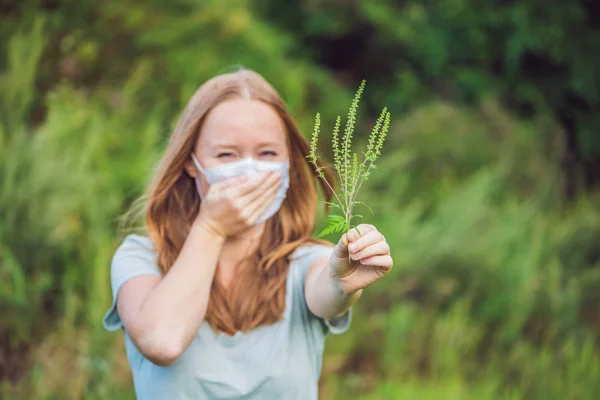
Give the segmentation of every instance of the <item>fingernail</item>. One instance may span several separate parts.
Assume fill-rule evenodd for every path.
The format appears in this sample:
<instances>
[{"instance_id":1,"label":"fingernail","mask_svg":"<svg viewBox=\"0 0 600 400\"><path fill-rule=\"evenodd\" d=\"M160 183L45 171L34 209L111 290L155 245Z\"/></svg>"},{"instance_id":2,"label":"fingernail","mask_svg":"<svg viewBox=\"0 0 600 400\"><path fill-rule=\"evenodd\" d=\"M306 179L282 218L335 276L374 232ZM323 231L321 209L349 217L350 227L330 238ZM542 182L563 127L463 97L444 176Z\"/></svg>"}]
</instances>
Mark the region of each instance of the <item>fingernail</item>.
<instances>
[{"instance_id":1,"label":"fingernail","mask_svg":"<svg viewBox=\"0 0 600 400\"><path fill-rule=\"evenodd\" d=\"M342 236L341 241L344 246L347 246L348 244L347 234L345 232Z\"/></svg>"},{"instance_id":2,"label":"fingernail","mask_svg":"<svg viewBox=\"0 0 600 400\"><path fill-rule=\"evenodd\" d=\"M350 252L354 252L356 247L357 246L353 244L349 244L351 245L348 245L348 249Z\"/></svg>"}]
</instances>

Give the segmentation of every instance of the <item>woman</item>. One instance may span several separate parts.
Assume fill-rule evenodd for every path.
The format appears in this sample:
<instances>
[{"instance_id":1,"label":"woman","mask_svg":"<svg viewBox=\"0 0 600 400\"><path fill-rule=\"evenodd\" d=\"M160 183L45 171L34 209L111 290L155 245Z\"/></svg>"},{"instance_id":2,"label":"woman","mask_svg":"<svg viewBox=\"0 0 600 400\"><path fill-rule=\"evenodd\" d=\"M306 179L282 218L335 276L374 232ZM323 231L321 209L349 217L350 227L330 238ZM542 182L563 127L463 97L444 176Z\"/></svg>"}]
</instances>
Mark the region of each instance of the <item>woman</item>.
<instances>
[{"instance_id":1,"label":"woman","mask_svg":"<svg viewBox=\"0 0 600 400\"><path fill-rule=\"evenodd\" d=\"M307 141L302 137L277 92L258 73L244 70L214 77L200 87L187 106L174 131L148 192L146 208L146 236L128 235L115 254L110 268L114 301L103 322L107 330L123 329L128 359L133 372L135 390L138 399L316 399L325 337L328 332L339 334L348 329L351 317L351 307L361 295L362 289L388 273L392 266L389 247L381 234L371 225L358 226L362 236L354 229L343 235L335 247L326 242L311 239L317 203L317 177L305 158L309 149ZM322 185L327 198L332 196Z\"/></svg>"}]
</instances>

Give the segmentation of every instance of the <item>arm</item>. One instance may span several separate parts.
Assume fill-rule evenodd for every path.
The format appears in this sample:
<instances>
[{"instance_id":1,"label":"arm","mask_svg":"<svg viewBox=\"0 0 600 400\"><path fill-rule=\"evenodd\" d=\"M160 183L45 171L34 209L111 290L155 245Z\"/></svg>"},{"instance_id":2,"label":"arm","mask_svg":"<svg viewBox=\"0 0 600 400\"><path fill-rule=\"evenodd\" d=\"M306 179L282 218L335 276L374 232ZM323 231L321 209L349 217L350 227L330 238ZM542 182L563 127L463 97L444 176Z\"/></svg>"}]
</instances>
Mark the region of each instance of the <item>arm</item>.
<instances>
[{"instance_id":1,"label":"arm","mask_svg":"<svg viewBox=\"0 0 600 400\"><path fill-rule=\"evenodd\" d=\"M188 347L197 333L206 313L211 288L220 254L226 238L251 226L270 203L280 183L279 174L264 174L252 180L247 180L243 177L234 178L211 185L196 219L192 226L177 258L167 274L162 278L151 276L139 276L128 280L120 289L117 299L117 309L126 331L140 352L148 359L158 365L168 365L175 361Z\"/></svg>"},{"instance_id":2,"label":"arm","mask_svg":"<svg viewBox=\"0 0 600 400\"><path fill-rule=\"evenodd\" d=\"M125 329L135 345L146 358L158 365L168 365L175 361L191 343L204 319L217 263L224 241L223 237L214 233L199 223L194 223L179 255L169 272L162 279L154 276L140 276L130 279L122 286L117 299L117 308Z\"/></svg>"},{"instance_id":3,"label":"arm","mask_svg":"<svg viewBox=\"0 0 600 400\"><path fill-rule=\"evenodd\" d=\"M352 292L347 292L342 289L336 279L333 277L329 263L330 261L329 257L323 257L312 263L307 271L305 279L305 296L308 307L313 314L322 318L329 319L344 313L359 299L362 293L362 289Z\"/></svg>"},{"instance_id":4,"label":"arm","mask_svg":"<svg viewBox=\"0 0 600 400\"><path fill-rule=\"evenodd\" d=\"M390 248L384 237L374 226L361 224L358 231L354 228L342 235L330 258L322 258L314 262L308 269L305 279L305 297L308 307L312 313L323 318L331 318L344 313L356 302L361 295L363 289L389 273L393 263L390 253Z\"/></svg>"}]
</instances>

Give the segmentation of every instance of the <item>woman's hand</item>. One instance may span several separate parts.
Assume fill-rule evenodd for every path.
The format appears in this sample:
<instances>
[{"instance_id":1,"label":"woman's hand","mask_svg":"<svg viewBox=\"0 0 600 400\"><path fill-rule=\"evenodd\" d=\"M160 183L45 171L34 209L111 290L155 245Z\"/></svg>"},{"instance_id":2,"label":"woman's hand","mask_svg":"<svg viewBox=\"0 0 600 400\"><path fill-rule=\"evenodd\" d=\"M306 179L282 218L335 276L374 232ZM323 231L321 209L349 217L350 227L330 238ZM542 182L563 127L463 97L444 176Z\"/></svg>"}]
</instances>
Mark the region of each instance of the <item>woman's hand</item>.
<instances>
[{"instance_id":1,"label":"woman's hand","mask_svg":"<svg viewBox=\"0 0 600 400\"><path fill-rule=\"evenodd\" d=\"M225 238L250 228L271 203L281 183L281 174L276 172L264 172L253 178L240 177L232 178L210 185L209 189L200 206L200 211L195 222L207 228L216 234Z\"/></svg>"},{"instance_id":2,"label":"woman's hand","mask_svg":"<svg viewBox=\"0 0 600 400\"><path fill-rule=\"evenodd\" d=\"M362 224L357 227L361 234L354 228L343 235L337 245L330 259L331 274L341 290L347 293L355 292L370 285L387 274L391 270L393 263L390 253L390 248L384 237L373 225Z\"/></svg>"}]
</instances>

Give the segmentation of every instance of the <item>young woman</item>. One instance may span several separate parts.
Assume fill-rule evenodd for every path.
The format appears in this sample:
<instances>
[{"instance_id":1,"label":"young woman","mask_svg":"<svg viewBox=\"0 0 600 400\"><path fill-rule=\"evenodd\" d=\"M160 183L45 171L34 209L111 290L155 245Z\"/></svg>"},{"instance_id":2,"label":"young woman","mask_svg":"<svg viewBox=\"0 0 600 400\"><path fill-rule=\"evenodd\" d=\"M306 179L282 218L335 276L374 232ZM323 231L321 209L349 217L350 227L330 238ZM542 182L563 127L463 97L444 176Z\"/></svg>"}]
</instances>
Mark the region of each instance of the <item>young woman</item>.
<instances>
[{"instance_id":1,"label":"young woman","mask_svg":"<svg viewBox=\"0 0 600 400\"><path fill-rule=\"evenodd\" d=\"M387 274L392 266L389 247L382 235L372 225L359 225L360 235L354 229L343 235L335 247L326 242L311 239L317 204L317 178L306 158L309 148L276 91L256 72L243 70L214 77L198 89L181 116L148 190L146 209L146 236L128 235L115 253L111 268L113 303L103 321L105 328L112 331L123 329L128 360L132 369L137 399L316 399L325 339L328 332L338 334L347 330L351 320L351 307L361 295L362 289ZM327 199L333 194L321 186Z\"/></svg>"}]
</instances>

